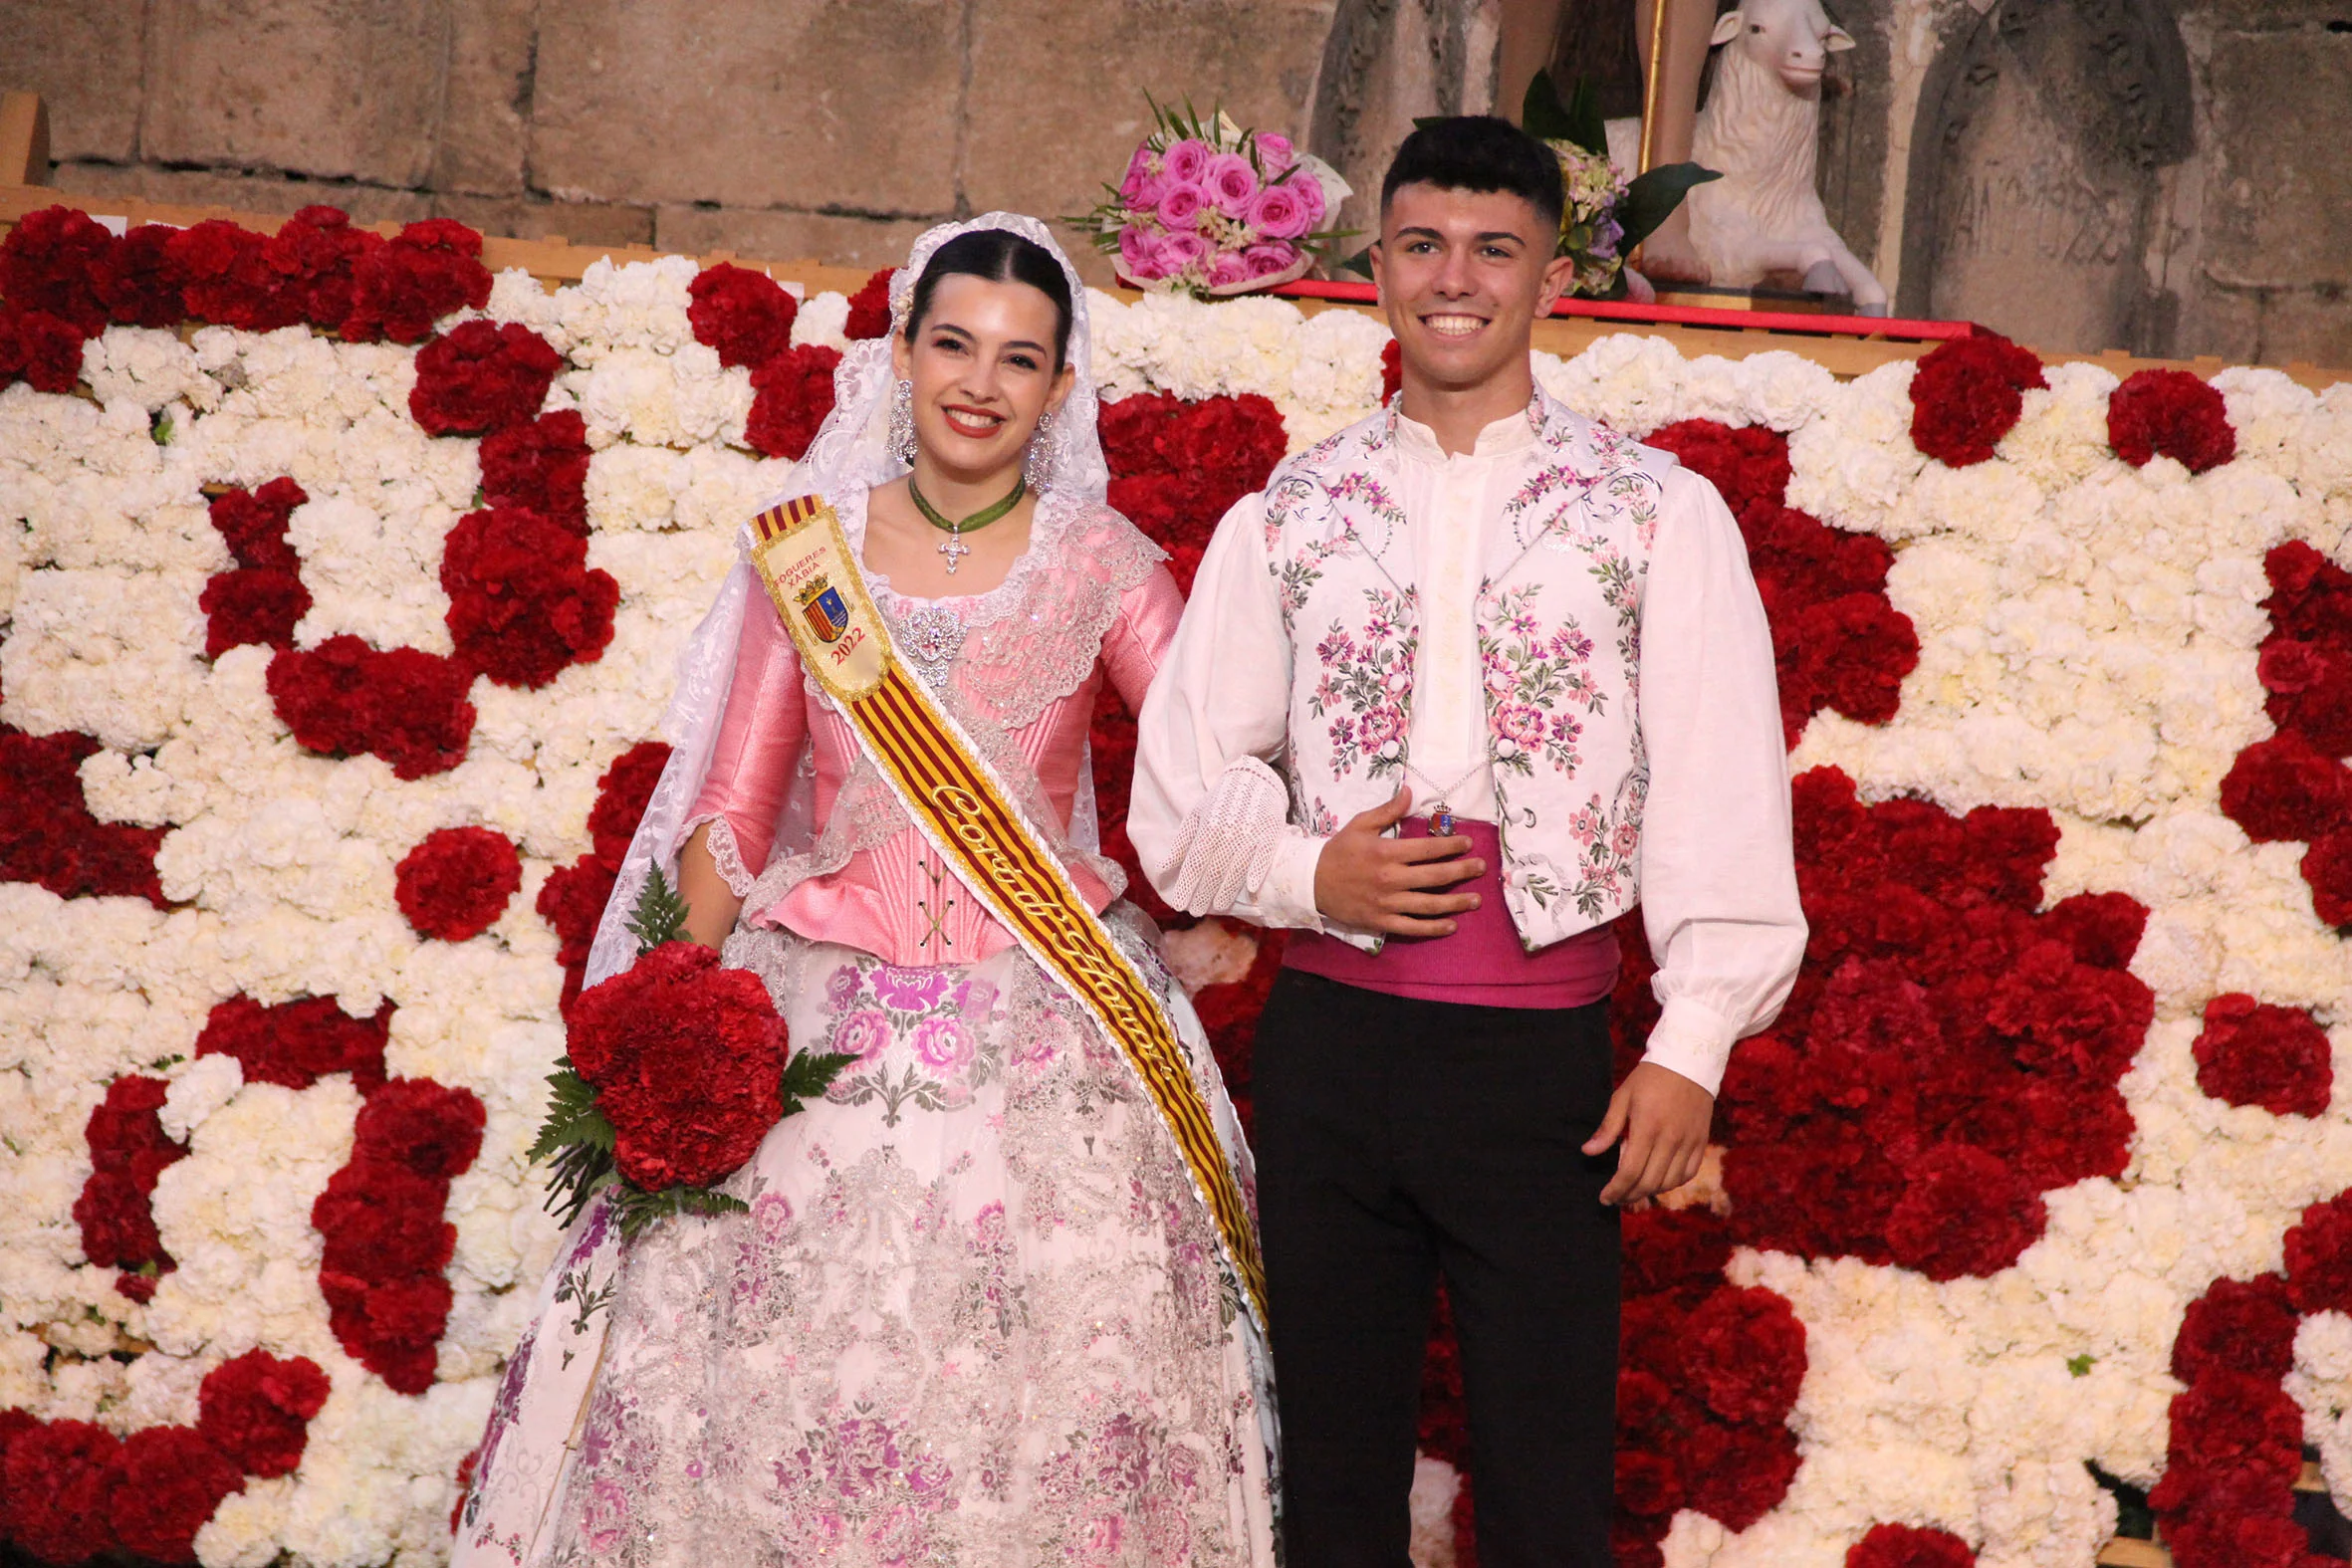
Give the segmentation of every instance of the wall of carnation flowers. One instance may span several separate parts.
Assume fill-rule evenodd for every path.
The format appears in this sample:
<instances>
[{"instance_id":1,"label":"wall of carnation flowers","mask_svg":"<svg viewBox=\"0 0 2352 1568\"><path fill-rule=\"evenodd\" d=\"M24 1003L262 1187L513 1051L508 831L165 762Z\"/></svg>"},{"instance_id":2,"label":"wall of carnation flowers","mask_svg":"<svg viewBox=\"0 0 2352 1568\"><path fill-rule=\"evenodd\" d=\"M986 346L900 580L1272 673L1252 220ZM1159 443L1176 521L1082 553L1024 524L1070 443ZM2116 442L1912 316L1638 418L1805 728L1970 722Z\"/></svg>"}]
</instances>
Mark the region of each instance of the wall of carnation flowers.
<instances>
[{"instance_id":1,"label":"wall of carnation flowers","mask_svg":"<svg viewBox=\"0 0 2352 1568\"><path fill-rule=\"evenodd\" d=\"M658 768L671 660L732 558L731 531L809 443L845 343L884 331L883 282L804 299L753 271L670 259L592 269L559 292L481 267L479 236L442 221L379 237L316 207L267 236L225 222L115 233L63 208L27 217L0 246L0 1107L12 1202L0 1214L0 1536L34 1558L371 1565L443 1550L466 1459L554 1235L524 1161L596 914ZM1740 517L1775 633L1812 944L1784 1016L1736 1055L1699 1201L1629 1219L1616 1550L1624 1565L2088 1565L2117 1526L2116 1488L2143 1488L2184 1568L2314 1563L2290 1491L2307 1445L2352 1512L2352 1115L2333 1070L2352 1040L2352 384L2315 394L2270 371L2112 373L1973 337L1843 383L1795 352L1698 359L1631 333L1536 369L1569 404L1667 448L1717 483ZM1094 300L1112 501L1166 546L1185 583L1221 511L1293 450L1375 408L1395 375L1387 333L1368 317L1272 301ZM1426 1565L1475 1561L1458 1376L1441 1301L1426 1376L1415 1551ZM1281 941L1211 922L1168 941L1246 1108L1250 1034ZM1106 840L1121 855L1132 725L1107 706L1094 733ZM1617 1022L1627 1061L1650 1014L1637 925Z\"/></svg>"}]
</instances>

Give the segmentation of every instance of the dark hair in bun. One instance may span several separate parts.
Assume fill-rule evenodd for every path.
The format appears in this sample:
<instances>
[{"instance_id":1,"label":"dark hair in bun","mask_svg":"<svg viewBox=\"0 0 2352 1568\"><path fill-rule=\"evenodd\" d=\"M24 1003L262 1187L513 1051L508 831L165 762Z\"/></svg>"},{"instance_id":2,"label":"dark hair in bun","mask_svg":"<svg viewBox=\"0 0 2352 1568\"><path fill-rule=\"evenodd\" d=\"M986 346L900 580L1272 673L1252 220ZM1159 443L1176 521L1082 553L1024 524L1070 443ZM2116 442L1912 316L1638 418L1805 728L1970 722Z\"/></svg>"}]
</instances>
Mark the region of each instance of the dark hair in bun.
<instances>
[{"instance_id":1,"label":"dark hair in bun","mask_svg":"<svg viewBox=\"0 0 2352 1568\"><path fill-rule=\"evenodd\" d=\"M997 282L1023 282L1043 292L1054 304L1057 320L1055 347L1057 371L1065 363L1073 316L1073 301L1066 273L1049 250L1024 236L1002 229L980 229L960 234L940 246L930 257L913 289L906 330L910 342L927 315L939 282L948 276L965 275Z\"/></svg>"}]
</instances>

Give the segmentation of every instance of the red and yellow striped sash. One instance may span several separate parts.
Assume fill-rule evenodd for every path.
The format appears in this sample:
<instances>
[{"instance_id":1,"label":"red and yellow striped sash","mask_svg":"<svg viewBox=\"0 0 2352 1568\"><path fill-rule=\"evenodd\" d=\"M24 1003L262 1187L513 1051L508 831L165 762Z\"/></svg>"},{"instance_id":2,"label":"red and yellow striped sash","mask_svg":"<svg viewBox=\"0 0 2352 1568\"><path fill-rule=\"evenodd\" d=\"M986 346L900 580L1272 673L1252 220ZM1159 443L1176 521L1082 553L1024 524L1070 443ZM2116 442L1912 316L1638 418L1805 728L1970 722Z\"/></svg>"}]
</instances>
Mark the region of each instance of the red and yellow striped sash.
<instances>
[{"instance_id":1,"label":"red and yellow striped sash","mask_svg":"<svg viewBox=\"0 0 2352 1568\"><path fill-rule=\"evenodd\" d=\"M785 502L755 519L753 560L806 665L844 713L871 758L925 837L1039 965L1088 1010L1130 1063L1176 1143L1259 1322L1264 1322L1264 1280L1254 1226L1167 1012L1148 983L1119 949L1045 840L1010 801L1009 793L961 728L891 653L888 636L829 504L813 495Z\"/></svg>"}]
</instances>

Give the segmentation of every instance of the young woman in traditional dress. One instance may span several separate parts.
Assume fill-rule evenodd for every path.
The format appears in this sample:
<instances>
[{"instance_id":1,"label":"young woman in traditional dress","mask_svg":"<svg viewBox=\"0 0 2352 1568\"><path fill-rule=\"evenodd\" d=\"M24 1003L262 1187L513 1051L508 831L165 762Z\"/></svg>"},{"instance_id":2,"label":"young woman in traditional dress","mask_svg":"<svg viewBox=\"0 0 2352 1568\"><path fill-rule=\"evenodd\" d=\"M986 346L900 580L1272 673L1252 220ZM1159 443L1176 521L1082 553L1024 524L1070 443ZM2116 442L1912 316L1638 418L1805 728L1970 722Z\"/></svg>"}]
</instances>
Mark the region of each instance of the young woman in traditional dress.
<instances>
[{"instance_id":1,"label":"young woman in traditional dress","mask_svg":"<svg viewBox=\"0 0 2352 1568\"><path fill-rule=\"evenodd\" d=\"M1138 708L1182 607L1158 549L1106 505L1083 290L1041 224L995 213L927 232L892 283L892 335L852 346L836 374L836 407L791 480L792 506L767 512L687 654L667 728L676 747L607 909L588 981L626 969L635 949L621 922L654 865L667 866L690 906L689 933L764 980L799 1048L852 1055L823 1098L779 1124L725 1189L749 1203L746 1215L672 1219L625 1242L598 1200L568 1233L494 1408L457 1533L457 1564L550 1565L1273 1564L1277 1485L1245 1154L1201 1029L1096 846L1086 733L1103 682ZM914 720L986 778L1017 828L965 847L822 664L861 637L859 615L926 698ZM787 515L835 532L844 581L778 597L761 545ZM1023 847L1060 870L1009 904L972 867L1021 860ZM1105 1012L1090 986L1117 971L1146 1004ZM1057 939L1036 935L1055 886L1069 907Z\"/></svg>"}]
</instances>

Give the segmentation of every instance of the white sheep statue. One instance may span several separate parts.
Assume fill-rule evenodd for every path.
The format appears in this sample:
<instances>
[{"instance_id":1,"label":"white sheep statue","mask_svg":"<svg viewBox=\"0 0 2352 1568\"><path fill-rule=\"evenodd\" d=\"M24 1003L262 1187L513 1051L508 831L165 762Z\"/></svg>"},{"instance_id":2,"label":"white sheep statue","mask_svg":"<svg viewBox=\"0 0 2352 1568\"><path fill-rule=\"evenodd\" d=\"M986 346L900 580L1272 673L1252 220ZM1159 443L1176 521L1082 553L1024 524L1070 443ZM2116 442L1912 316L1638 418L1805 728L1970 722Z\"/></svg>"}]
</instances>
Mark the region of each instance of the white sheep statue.
<instances>
[{"instance_id":1,"label":"white sheep statue","mask_svg":"<svg viewBox=\"0 0 2352 1568\"><path fill-rule=\"evenodd\" d=\"M1714 83L1695 125L1692 159L1724 176L1696 187L1687 198L1690 245L1710 284L1754 288L1769 274L1800 274L1807 291L1848 294L1863 315L1885 315L1887 291L1831 228L1815 185L1820 89L1828 53L1854 48L1853 38L1830 21L1818 0L1746 0L1718 19L1710 43L1721 46Z\"/></svg>"}]
</instances>

